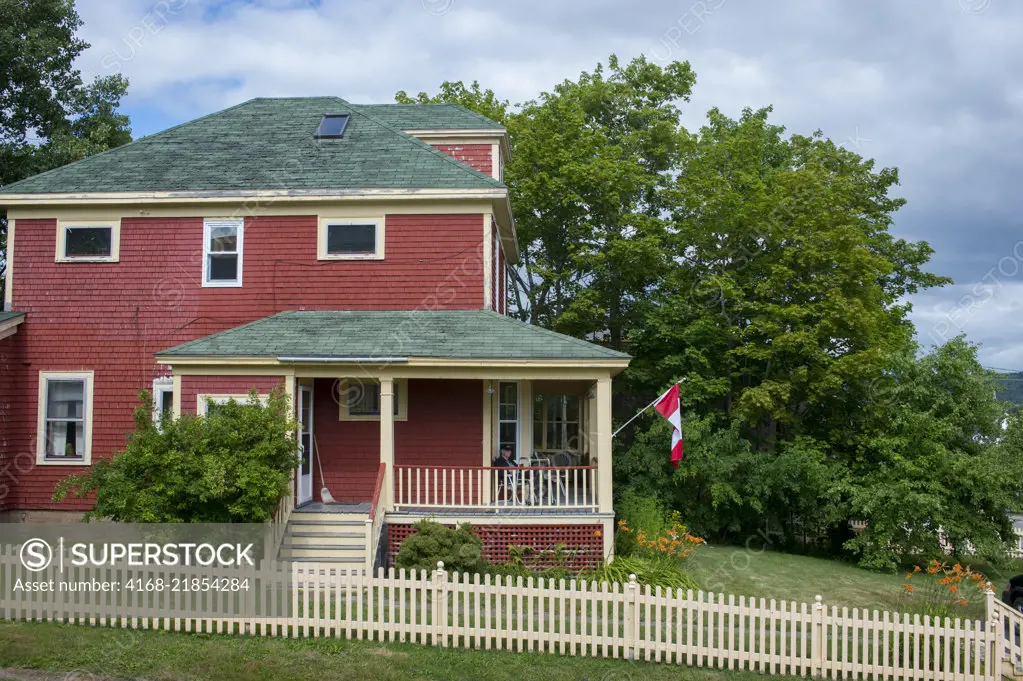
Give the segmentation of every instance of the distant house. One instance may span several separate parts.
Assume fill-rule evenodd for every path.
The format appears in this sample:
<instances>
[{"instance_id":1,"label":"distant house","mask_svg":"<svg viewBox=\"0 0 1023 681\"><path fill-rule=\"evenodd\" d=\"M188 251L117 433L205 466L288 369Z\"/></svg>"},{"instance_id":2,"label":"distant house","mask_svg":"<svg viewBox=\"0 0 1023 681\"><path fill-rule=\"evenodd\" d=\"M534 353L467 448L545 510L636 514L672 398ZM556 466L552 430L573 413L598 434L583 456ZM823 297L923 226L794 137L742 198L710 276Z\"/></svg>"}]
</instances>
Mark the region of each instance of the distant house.
<instances>
[{"instance_id":1,"label":"distant house","mask_svg":"<svg viewBox=\"0 0 1023 681\"><path fill-rule=\"evenodd\" d=\"M359 561L378 544L393 547L425 516L477 525L493 558L506 557L509 544L547 547L564 542L577 560L595 560L612 549L611 379L628 365L628 356L506 317L509 274L519 255L507 188L501 180L509 142L502 126L456 105L354 105L335 97L253 100L0 189L9 220L9 261L0 333L0 455L7 466L0 507L12 521L87 508L82 502L53 503L55 482L124 446L139 389L151 389L161 412L200 413L219 402L283 385L301 423L302 462L295 480L290 546L294 557ZM384 517L384 536L361 542L354 531L379 512ZM501 446L509 445L522 469L491 468ZM323 506L319 489L326 486L340 505Z\"/></svg>"}]
</instances>

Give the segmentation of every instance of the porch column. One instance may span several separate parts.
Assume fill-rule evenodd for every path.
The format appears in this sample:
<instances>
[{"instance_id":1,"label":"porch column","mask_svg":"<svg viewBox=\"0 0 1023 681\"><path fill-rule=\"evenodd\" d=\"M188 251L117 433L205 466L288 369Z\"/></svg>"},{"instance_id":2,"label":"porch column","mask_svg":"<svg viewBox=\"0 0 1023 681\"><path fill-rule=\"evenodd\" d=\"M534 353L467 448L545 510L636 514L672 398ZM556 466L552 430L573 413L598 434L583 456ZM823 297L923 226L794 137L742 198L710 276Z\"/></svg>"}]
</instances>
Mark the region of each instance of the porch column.
<instances>
[{"instance_id":1,"label":"porch column","mask_svg":"<svg viewBox=\"0 0 1023 681\"><path fill-rule=\"evenodd\" d=\"M382 507L388 511L393 508L394 477L394 379L390 377L381 377L380 382L380 461L386 465L381 494Z\"/></svg>"},{"instance_id":2,"label":"porch column","mask_svg":"<svg viewBox=\"0 0 1023 681\"><path fill-rule=\"evenodd\" d=\"M484 379L482 388L483 392L483 415L482 466L487 467L491 465L493 454L494 423L493 423L494 381ZM485 470L482 476L481 503L489 504L492 499L491 490L491 473Z\"/></svg>"},{"instance_id":3,"label":"porch column","mask_svg":"<svg viewBox=\"0 0 1023 681\"><path fill-rule=\"evenodd\" d=\"M611 377L599 379L596 384L596 401L594 430L596 437L595 441L598 463L597 480L598 508L601 513L613 513L612 494L612 422Z\"/></svg>"}]
</instances>

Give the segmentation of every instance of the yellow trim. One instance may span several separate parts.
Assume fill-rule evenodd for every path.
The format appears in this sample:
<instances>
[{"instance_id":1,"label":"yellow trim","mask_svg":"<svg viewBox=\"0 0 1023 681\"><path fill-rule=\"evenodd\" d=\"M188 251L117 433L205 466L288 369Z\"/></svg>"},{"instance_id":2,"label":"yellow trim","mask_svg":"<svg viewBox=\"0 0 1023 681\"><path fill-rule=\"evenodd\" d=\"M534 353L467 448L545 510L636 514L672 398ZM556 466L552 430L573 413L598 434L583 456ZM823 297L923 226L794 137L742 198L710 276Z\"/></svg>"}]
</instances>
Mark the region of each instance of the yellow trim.
<instances>
[{"instance_id":1,"label":"yellow trim","mask_svg":"<svg viewBox=\"0 0 1023 681\"><path fill-rule=\"evenodd\" d=\"M120 217L98 221L75 219L76 220L58 219L56 227L56 239L55 262L60 263L102 263L119 262L120 232ZM66 256L66 230L70 227L84 227L111 228L111 254L107 256L77 257Z\"/></svg>"},{"instance_id":2,"label":"yellow trim","mask_svg":"<svg viewBox=\"0 0 1023 681\"><path fill-rule=\"evenodd\" d=\"M5 292L2 310L9 310L13 309L13 258L14 248L15 226L16 220L8 215L8 228L6 246Z\"/></svg>"},{"instance_id":3,"label":"yellow trim","mask_svg":"<svg viewBox=\"0 0 1023 681\"><path fill-rule=\"evenodd\" d=\"M397 383L398 393L398 413L392 417L394 421L408 421L408 379L396 379L382 375L380 379L372 378L361 378L357 379L360 385L367 382L381 385L381 415L384 412L383 397L383 388L392 382ZM349 379L345 379L340 382L338 398L339 408L339 421L381 421L380 415L351 415L350 406L344 397L348 392Z\"/></svg>"},{"instance_id":4,"label":"yellow trim","mask_svg":"<svg viewBox=\"0 0 1023 681\"><path fill-rule=\"evenodd\" d=\"M197 394L196 399L196 413L200 416L205 416L207 412L208 403L221 404L233 400L240 404L248 404L249 394ZM257 396L260 403L265 407L269 400L269 395L265 394L260 394Z\"/></svg>"},{"instance_id":5,"label":"yellow trim","mask_svg":"<svg viewBox=\"0 0 1023 681\"><path fill-rule=\"evenodd\" d=\"M317 260L383 260L385 257L386 215L366 216L333 216L321 214L318 218L317 235ZM328 254L327 249L328 225L363 225L372 223L375 227L375 252L371 254Z\"/></svg>"},{"instance_id":6,"label":"yellow trim","mask_svg":"<svg viewBox=\"0 0 1023 681\"><path fill-rule=\"evenodd\" d=\"M173 377L173 404L172 409L174 418L178 418L181 416L182 396L181 392L182 388L182 376L176 373Z\"/></svg>"},{"instance_id":7,"label":"yellow trim","mask_svg":"<svg viewBox=\"0 0 1023 681\"><path fill-rule=\"evenodd\" d=\"M613 513L612 494L612 403L611 378L602 378L597 381L596 388L596 422L595 427L596 441L598 508L601 512Z\"/></svg>"},{"instance_id":8,"label":"yellow trim","mask_svg":"<svg viewBox=\"0 0 1023 681\"><path fill-rule=\"evenodd\" d=\"M37 433L36 464L50 466L91 466L91 452L93 428L94 376L94 371L89 370L81 371L39 371L39 378L37 413ZM84 407L85 445L85 451L82 459L71 461L49 460L45 458L46 447L45 432L46 384L48 380L60 380L75 379L85 381L85 403Z\"/></svg>"},{"instance_id":9,"label":"yellow trim","mask_svg":"<svg viewBox=\"0 0 1023 681\"><path fill-rule=\"evenodd\" d=\"M294 367L295 375L311 378L335 378L354 375L363 376L369 375L408 378L521 380L594 380L619 373L623 367L522 365L518 366L456 366L362 365L356 368L347 365L298 365ZM263 365L252 364L220 365L208 362L193 364L183 364L180 358L163 360L157 359L158 363L172 365L176 375L212 376L221 375L247 376L252 375L284 375L278 365L272 373Z\"/></svg>"},{"instance_id":10,"label":"yellow trim","mask_svg":"<svg viewBox=\"0 0 1023 681\"><path fill-rule=\"evenodd\" d=\"M482 449L482 465L489 466L492 460L491 452L493 448L493 427L492 416L494 412L493 405L493 396L490 392L492 388L493 382L486 380L482 380L482 420L483 426Z\"/></svg>"},{"instance_id":11,"label":"yellow trim","mask_svg":"<svg viewBox=\"0 0 1023 681\"><path fill-rule=\"evenodd\" d=\"M394 414L394 404L395 390L394 379L383 376L380 380L380 462L385 464L383 484L379 504L385 512L393 508L393 498L395 451L394 422L399 419ZM399 385L399 400L398 409L400 415L403 408L401 403L407 400L407 383L403 386Z\"/></svg>"},{"instance_id":12,"label":"yellow trim","mask_svg":"<svg viewBox=\"0 0 1023 681\"><path fill-rule=\"evenodd\" d=\"M444 130L432 129L413 129L402 131L431 144L474 143L478 144L490 141L499 144L506 157L510 156L510 147L507 129Z\"/></svg>"},{"instance_id":13,"label":"yellow trim","mask_svg":"<svg viewBox=\"0 0 1023 681\"><path fill-rule=\"evenodd\" d=\"M484 309L492 309L494 296L492 287L493 279L494 255L493 235L492 228L493 221L491 213L484 213L483 216L483 272Z\"/></svg>"},{"instance_id":14,"label":"yellow trim","mask_svg":"<svg viewBox=\"0 0 1023 681\"><path fill-rule=\"evenodd\" d=\"M357 203L333 200L314 205L283 201L263 205L258 203L238 203L238 210L231 214L233 218L273 216L321 216L344 219L386 215L429 214L480 214L493 210L493 204L485 200L446 201L408 200L399 202L371 201ZM126 205L119 207L105 205L77 207L28 206L10 209L9 214L15 215L20 219L55 219L90 221L124 219L208 217L225 211L226 206L221 203L166 205L148 205L141 209Z\"/></svg>"},{"instance_id":15,"label":"yellow trim","mask_svg":"<svg viewBox=\"0 0 1023 681\"><path fill-rule=\"evenodd\" d=\"M0 196L0 205L10 207L41 205L74 205L79 207L90 204L180 203L185 204L220 203L239 203L241 199L273 199L300 202L382 200L463 199L508 199L508 190L503 187L452 190L448 189L371 189L349 190L257 190L235 191L157 191L135 192L59 193L13 193Z\"/></svg>"}]
</instances>

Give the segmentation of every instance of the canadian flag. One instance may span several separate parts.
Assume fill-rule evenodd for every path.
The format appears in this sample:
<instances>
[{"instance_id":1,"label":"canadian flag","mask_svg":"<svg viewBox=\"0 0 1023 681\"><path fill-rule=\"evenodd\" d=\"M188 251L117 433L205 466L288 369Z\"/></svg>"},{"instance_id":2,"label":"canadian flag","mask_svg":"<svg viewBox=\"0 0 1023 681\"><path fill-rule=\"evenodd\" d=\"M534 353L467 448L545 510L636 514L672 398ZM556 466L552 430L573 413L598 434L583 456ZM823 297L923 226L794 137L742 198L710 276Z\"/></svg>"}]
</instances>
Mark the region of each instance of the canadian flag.
<instances>
[{"instance_id":1,"label":"canadian flag","mask_svg":"<svg viewBox=\"0 0 1023 681\"><path fill-rule=\"evenodd\" d=\"M677 468L683 457L683 443L681 427L680 402L680 389L677 382L655 402L654 406L657 411L670 422L673 428L671 451L671 462Z\"/></svg>"}]
</instances>

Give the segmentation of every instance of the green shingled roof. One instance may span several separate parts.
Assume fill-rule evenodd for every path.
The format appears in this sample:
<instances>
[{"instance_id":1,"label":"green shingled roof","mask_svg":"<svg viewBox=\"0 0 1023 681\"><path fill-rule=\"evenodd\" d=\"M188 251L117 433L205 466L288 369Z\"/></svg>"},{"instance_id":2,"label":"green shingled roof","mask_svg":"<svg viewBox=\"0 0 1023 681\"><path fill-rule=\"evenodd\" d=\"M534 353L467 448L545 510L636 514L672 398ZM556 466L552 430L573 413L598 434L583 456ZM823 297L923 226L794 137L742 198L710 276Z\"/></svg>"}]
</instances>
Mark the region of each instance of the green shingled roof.
<instances>
[{"instance_id":1,"label":"green shingled roof","mask_svg":"<svg viewBox=\"0 0 1023 681\"><path fill-rule=\"evenodd\" d=\"M374 105L351 105L357 109L363 111L396 128L403 130L493 130L497 133L504 132L505 128L494 121L459 105L453 104L376 104Z\"/></svg>"},{"instance_id":2,"label":"green shingled roof","mask_svg":"<svg viewBox=\"0 0 1023 681\"><path fill-rule=\"evenodd\" d=\"M381 189L489 189L503 186L499 181L456 160L398 129L410 129L429 121L433 126L448 118L454 126L470 124L477 130L486 120L458 106L438 106L436 112L413 116L415 107L354 106L337 97L255 99L144 138L129 144L0 188L0 205L3 194L105 192L290 190L297 191ZM341 139L318 139L314 136L323 114L351 114Z\"/></svg>"},{"instance_id":3,"label":"green shingled roof","mask_svg":"<svg viewBox=\"0 0 1023 681\"><path fill-rule=\"evenodd\" d=\"M155 354L166 359L193 357L240 357L343 358L378 359L382 358L525 359L619 360L630 356L594 344L527 324L497 313L483 310L457 311L288 311L168 349Z\"/></svg>"},{"instance_id":4,"label":"green shingled roof","mask_svg":"<svg viewBox=\"0 0 1023 681\"><path fill-rule=\"evenodd\" d=\"M24 312L6 312L0 311L0 323L3 323L19 317L23 317L27 314Z\"/></svg>"}]
</instances>

